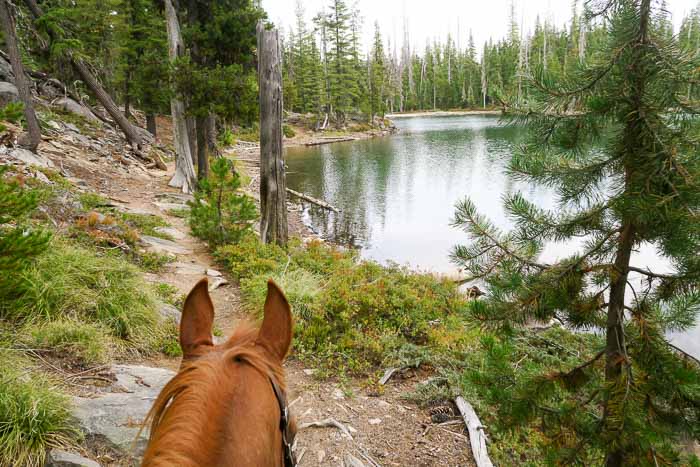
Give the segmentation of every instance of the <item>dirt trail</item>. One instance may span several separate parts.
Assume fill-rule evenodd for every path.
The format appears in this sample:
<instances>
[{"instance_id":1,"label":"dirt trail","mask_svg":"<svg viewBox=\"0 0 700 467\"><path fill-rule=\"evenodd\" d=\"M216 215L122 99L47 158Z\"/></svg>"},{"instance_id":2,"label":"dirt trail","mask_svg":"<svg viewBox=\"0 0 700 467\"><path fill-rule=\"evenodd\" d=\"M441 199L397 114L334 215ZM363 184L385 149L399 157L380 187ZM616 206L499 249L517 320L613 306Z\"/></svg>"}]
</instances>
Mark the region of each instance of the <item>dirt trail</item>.
<instances>
[{"instance_id":1,"label":"dirt trail","mask_svg":"<svg viewBox=\"0 0 700 467\"><path fill-rule=\"evenodd\" d=\"M288 397L299 424L332 418L346 426L352 439L337 428L308 428L298 431L297 453L301 458L300 466L326 466L353 465L351 455L365 465L400 466L456 466L473 465L464 426L457 421L441 425L433 424L428 412L402 398L428 376L411 373L393 379L387 384L385 393L379 397L371 397L360 381L350 380L341 385L334 381L319 381L313 378L311 370L292 357L286 364L289 390ZM148 213L162 217L175 229L175 242L187 252L177 255L176 261L159 274L144 274L149 282L171 284L184 294L202 277L205 269L218 269L229 283L211 291L216 311L215 325L227 336L247 316L242 309L238 287L214 261L204 244L191 236L185 220L167 213L172 204L183 203L183 195L166 185L173 170L171 163L168 172L154 171L126 174L104 165L87 167L83 164L66 161L65 168L84 181L92 189L110 198L121 209L133 212ZM162 358L141 363L176 370L179 364L177 359ZM291 212L291 231L299 234L301 223ZM255 189L255 174L250 174L253 181L251 189Z\"/></svg>"}]
</instances>

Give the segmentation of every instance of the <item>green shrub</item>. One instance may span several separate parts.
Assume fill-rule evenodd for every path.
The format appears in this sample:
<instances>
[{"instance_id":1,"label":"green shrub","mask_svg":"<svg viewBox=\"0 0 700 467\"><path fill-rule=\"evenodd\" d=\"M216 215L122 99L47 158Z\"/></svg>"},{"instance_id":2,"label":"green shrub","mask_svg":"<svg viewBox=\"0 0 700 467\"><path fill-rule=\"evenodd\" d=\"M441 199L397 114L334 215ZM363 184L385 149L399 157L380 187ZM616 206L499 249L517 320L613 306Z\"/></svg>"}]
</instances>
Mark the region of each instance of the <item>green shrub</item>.
<instances>
[{"instance_id":1,"label":"green shrub","mask_svg":"<svg viewBox=\"0 0 700 467\"><path fill-rule=\"evenodd\" d=\"M257 275L273 274L279 268L283 267L284 263L288 258L284 250L275 244L264 244L252 233L244 236L237 244L228 245L221 247L215 251L215 257L226 265L235 279L239 280L245 277L251 277Z\"/></svg>"},{"instance_id":2,"label":"green shrub","mask_svg":"<svg viewBox=\"0 0 700 467\"><path fill-rule=\"evenodd\" d=\"M148 351L151 342L159 333L157 312L155 308L155 300L149 287L145 285L138 269L121 258L110 256L98 256L91 250L56 239L51 246L24 275L29 285L6 316L24 320L50 320L67 316L83 321L95 322L104 326L113 337L123 340L127 347Z\"/></svg>"},{"instance_id":3,"label":"green shrub","mask_svg":"<svg viewBox=\"0 0 700 467\"><path fill-rule=\"evenodd\" d=\"M229 147L235 144L235 137L233 133L229 128L226 128L218 134L218 142L220 147Z\"/></svg>"},{"instance_id":4,"label":"green shrub","mask_svg":"<svg viewBox=\"0 0 700 467\"><path fill-rule=\"evenodd\" d=\"M296 321L295 350L302 358L312 359L320 366L343 368L352 372L365 373L383 363L405 345L411 344L448 349L462 339L462 334L474 338L463 326L466 302L453 282L439 279L431 275L414 273L398 266L384 266L368 261L357 261L356 254L315 241L304 245L297 240L291 241L287 253L278 246L261 244L257 238L249 237L237 245L231 245L217 249L217 257L226 264L234 276L239 279L244 301L253 311L260 312L265 298L267 278L272 278L281 286L290 301ZM448 323L454 332L445 328Z\"/></svg>"},{"instance_id":5,"label":"green shrub","mask_svg":"<svg viewBox=\"0 0 700 467\"><path fill-rule=\"evenodd\" d=\"M4 131L8 128L1 123L2 122L8 122L15 123L23 118L24 105L20 102L11 103L11 102L4 107L0 109L0 127L0 131Z\"/></svg>"},{"instance_id":6,"label":"green shrub","mask_svg":"<svg viewBox=\"0 0 700 467\"><path fill-rule=\"evenodd\" d=\"M118 211L113 214L121 221L130 227L137 230L141 234L161 238L168 240L174 240L170 235L161 232L156 228L167 227L171 226L163 218L156 215L152 215L120 212Z\"/></svg>"},{"instance_id":7,"label":"green shrub","mask_svg":"<svg viewBox=\"0 0 700 467\"><path fill-rule=\"evenodd\" d=\"M190 203L189 225L193 234L215 246L239 241L246 233L251 231L252 222L257 216L257 211L254 203L251 198L238 192L240 185L239 175L233 169L232 162L224 158L219 158L212 164L209 178L200 181L199 188L196 192L194 201Z\"/></svg>"},{"instance_id":8,"label":"green shrub","mask_svg":"<svg viewBox=\"0 0 700 467\"><path fill-rule=\"evenodd\" d=\"M87 365L106 362L110 354L110 339L107 332L101 326L87 322L80 322L73 319L61 319L32 325L29 331L33 347L47 350L61 356L68 356L76 358Z\"/></svg>"},{"instance_id":9,"label":"green shrub","mask_svg":"<svg viewBox=\"0 0 700 467\"><path fill-rule=\"evenodd\" d=\"M292 127L284 123L282 129L284 137L288 138L292 138L297 135L296 134L296 133Z\"/></svg>"},{"instance_id":10,"label":"green shrub","mask_svg":"<svg viewBox=\"0 0 700 467\"><path fill-rule=\"evenodd\" d=\"M259 127L257 123L254 123L251 127L245 128L241 128L236 134L237 138L241 141L250 142L258 142L260 137L259 134Z\"/></svg>"},{"instance_id":11,"label":"green shrub","mask_svg":"<svg viewBox=\"0 0 700 467\"><path fill-rule=\"evenodd\" d=\"M3 362L0 366L0 466L36 466L43 465L47 451L52 448L69 445L79 435L72 426L69 409L69 399L54 382L45 375L32 367L29 362L18 358L15 352L0 349L0 358Z\"/></svg>"}]
</instances>

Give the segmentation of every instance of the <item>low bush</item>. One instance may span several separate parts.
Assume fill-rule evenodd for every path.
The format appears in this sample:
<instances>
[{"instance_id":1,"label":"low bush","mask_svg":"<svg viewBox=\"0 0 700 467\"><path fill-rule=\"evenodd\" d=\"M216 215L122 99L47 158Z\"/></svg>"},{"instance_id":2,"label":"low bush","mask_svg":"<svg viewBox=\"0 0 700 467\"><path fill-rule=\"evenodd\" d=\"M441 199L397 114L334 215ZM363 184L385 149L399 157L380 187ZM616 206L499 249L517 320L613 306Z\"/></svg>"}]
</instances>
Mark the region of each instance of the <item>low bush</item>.
<instances>
[{"instance_id":1,"label":"low bush","mask_svg":"<svg viewBox=\"0 0 700 467\"><path fill-rule=\"evenodd\" d=\"M73 358L85 365L91 365L101 363L105 363L110 355L110 338L107 331L97 324L86 322L80 322L74 319L61 319L32 325L29 330L30 342L32 347L48 351L62 358Z\"/></svg>"},{"instance_id":2,"label":"low bush","mask_svg":"<svg viewBox=\"0 0 700 467\"><path fill-rule=\"evenodd\" d=\"M224 158L218 158L211 166L211 173L208 179L201 180L193 202L190 203L189 225L193 234L215 246L238 241L247 233L251 231L252 221L257 218L257 210L252 199L238 191L241 185L239 174L233 170L232 162Z\"/></svg>"},{"instance_id":3,"label":"low bush","mask_svg":"<svg viewBox=\"0 0 700 467\"><path fill-rule=\"evenodd\" d=\"M310 359L320 366L341 368L357 374L367 373L379 365L391 363L391 358L402 346L413 344L427 346L449 346L453 342L445 342L450 335L443 329L445 321L465 315L466 302L454 283L428 274L419 274L397 266L383 266L371 261L359 261L354 253L316 242L305 245L298 241L291 241L287 253L278 246L261 244L258 239L250 237L235 245L229 245L218 250L217 255L229 268L234 276L239 279L245 303L255 312L260 312L264 302L267 278L273 278L284 290L292 306L296 321L295 352L303 358Z\"/></svg>"},{"instance_id":4,"label":"low bush","mask_svg":"<svg viewBox=\"0 0 700 467\"><path fill-rule=\"evenodd\" d=\"M292 138L297 135L296 134L296 133L292 127L286 124L283 124L282 130L285 138Z\"/></svg>"},{"instance_id":5,"label":"low bush","mask_svg":"<svg viewBox=\"0 0 700 467\"><path fill-rule=\"evenodd\" d=\"M52 448L70 445L79 435L72 425L69 409L69 399L53 380L33 367L28 360L20 359L15 352L0 348L0 358L2 362L0 366L0 466L39 466L44 464L46 453Z\"/></svg>"},{"instance_id":6,"label":"low bush","mask_svg":"<svg viewBox=\"0 0 700 467\"><path fill-rule=\"evenodd\" d=\"M229 128L226 128L218 134L218 142L219 146L224 148L232 146L235 142L235 137L233 133Z\"/></svg>"}]
</instances>

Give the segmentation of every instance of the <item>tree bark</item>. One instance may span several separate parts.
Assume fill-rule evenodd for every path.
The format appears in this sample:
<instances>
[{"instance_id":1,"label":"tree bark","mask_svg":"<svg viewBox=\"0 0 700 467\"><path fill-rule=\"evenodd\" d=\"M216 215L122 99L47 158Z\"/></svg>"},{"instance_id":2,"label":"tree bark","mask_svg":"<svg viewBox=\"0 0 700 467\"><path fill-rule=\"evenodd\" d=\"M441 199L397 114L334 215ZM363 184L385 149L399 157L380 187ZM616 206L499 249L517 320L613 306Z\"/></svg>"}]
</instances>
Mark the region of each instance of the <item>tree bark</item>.
<instances>
[{"instance_id":1,"label":"tree bark","mask_svg":"<svg viewBox=\"0 0 700 467\"><path fill-rule=\"evenodd\" d=\"M287 244L288 236L285 170L282 155L282 115L283 103L281 70L278 32L274 30L266 30L263 22L259 22L257 28L258 67L260 115L260 148L261 168L260 183L261 217L260 233L263 243L276 243L283 246Z\"/></svg>"},{"instance_id":2,"label":"tree bark","mask_svg":"<svg viewBox=\"0 0 700 467\"><path fill-rule=\"evenodd\" d=\"M217 137L216 114L210 113L207 118L206 122L207 126L206 125L207 130L206 134L207 138L207 144L209 155L218 158L222 156L217 146Z\"/></svg>"},{"instance_id":3,"label":"tree bark","mask_svg":"<svg viewBox=\"0 0 700 467\"><path fill-rule=\"evenodd\" d=\"M208 177L209 167L208 153L207 134L207 117L196 117L197 153L197 173L199 181Z\"/></svg>"},{"instance_id":4,"label":"tree bark","mask_svg":"<svg viewBox=\"0 0 700 467\"><path fill-rule=\"evenodd\" d=\"M198 155L197 146L197 140L196 121L195 117L191 116L187 116L186 121L187 131L191 157L193 166L196 166L197 162L197 153Z\"/></svg>"},{"instance_id":5,"label":"tree bark","mask_svg":"<svg viewBox=\"0 0 700 467\"><path fill-rule=\"evenodd\" d=\"M105 90L82 61L76 58L69 52L67 55L75 72L88 87L124 133L127 139L132 146L136 148L141 148L142 138L138 129L128 121L128 119L121 113L111 97ZM36 20L43 16L43 11L35 0L25 0L26 5ZM53 39L53 31L49 30L49 36Z\"/></svg>"},{"instance_id":6,"label":"tree bark","mask_svg":"<svg viewBox=\"0 0 700 467\"><path fill-rule=\"evenodd\" d=\"M146 113L146 123L147 129L151 135L155 138L157 135L157 126L156 115L152 113L148 113L147 115Z\"/></svg>"},{"instance_id":7,"label":"tree bark","mask_svg":"<svg viewBox=\"0 0 700 467\"><path fill-rule=\"evenodd\" d=\"M31 92L21 59L21 56L15 32L15 24L11 7L6 0L0 0L0 21L10 61L15 77L15 84L17 88L19 96L24 105L24 113L28 131L28 137L21 143L28 149L35 152L41 140L41 133L39 125L34 109Z\"/></svg>"},{"instance_id":8,"label":"tree bark","mask_svg":"<svg viewBox=\"0 0 700 467\"><path fill-rule=\"evenodd\" d=\"M196 186L196 178L190 150L190 146L184 103L176 96L172 96L171 101L171 108L173 123L174 142L176 150L176 168L175 173L168 185L174 187L181 188L184 193L192 193ZM167 22L167 30L169 45L169 57L172 62L183 53L184 47L178 21L177 14L170 0L165 0L165 11Z\"/></svg>"}]
</instances>

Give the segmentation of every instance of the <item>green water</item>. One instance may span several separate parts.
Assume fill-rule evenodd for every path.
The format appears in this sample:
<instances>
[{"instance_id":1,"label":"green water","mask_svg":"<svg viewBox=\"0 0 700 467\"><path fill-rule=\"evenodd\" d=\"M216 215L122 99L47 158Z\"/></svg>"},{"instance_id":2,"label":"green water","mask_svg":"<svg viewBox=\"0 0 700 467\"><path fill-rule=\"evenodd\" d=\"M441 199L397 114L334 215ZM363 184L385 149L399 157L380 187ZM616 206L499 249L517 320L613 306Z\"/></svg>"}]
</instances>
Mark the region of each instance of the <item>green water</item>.
<instances>
[{"instance_id":1,"label":"green water","mask_svg":"<svg viewBox=\"0 0 700 467\"><path fill-rule=\"evenodd\" d=\"M553 193L545 188L513 182L503 170L517 144L523 140L525 130L501 125L497 116L476 115L455 117L424 117L395 119L400 132L395 136L305 148L289 148L286 153L287 183L290 188L327 201L341 210L339 215L307 204L303 207L303 218L305 223L324 238L360 249L363 257L374 259L381 262L392 261L419 269L458 275L460 271L449 261L449 251L455 244L467 242L464 233L450 226L456 202L467 196L473 200L482 214L486 215L500 228L508 230L512 225L503 210L501 200L504 194L519 191L528 199L542 207L551 208L557 204ZM658 256L652 245L645 245L633 255L633 262L661 272L671 271L668 262ZM700 357L700 328L688 333L673 336L675 344ZM577 243L548 245L541 260L548 261L571 254L576 248Z\"/></svg>"}]
</instances>

